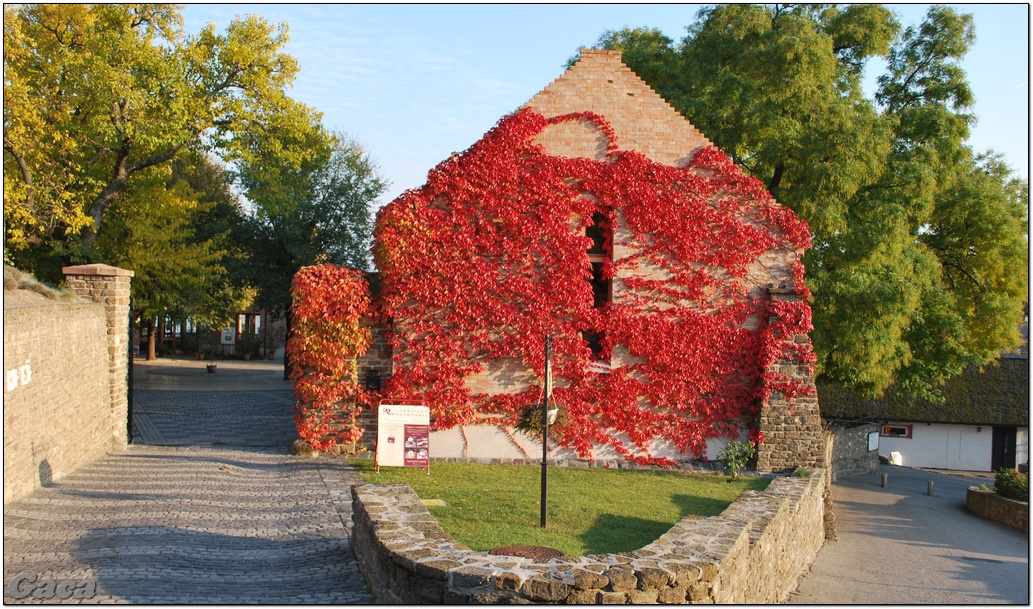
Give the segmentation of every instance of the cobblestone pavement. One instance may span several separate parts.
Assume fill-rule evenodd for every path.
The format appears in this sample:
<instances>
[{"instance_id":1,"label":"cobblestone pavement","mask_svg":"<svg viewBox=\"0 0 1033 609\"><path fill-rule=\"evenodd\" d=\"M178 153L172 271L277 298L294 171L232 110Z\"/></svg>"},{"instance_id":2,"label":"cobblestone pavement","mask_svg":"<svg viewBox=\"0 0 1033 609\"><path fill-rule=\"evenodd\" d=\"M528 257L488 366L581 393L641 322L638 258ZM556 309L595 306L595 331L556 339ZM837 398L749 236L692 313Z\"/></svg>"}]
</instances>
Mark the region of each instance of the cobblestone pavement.
<instances>
[{"instance_id":1,"label":"cobblestone pavement","mask_svg":"<svg viewBox=\"0 0 1033 609\"><path fill-rule=\"evenodd\" d=\"M134 443L152 445L175 446L206 444L220 444L239 447L287 447L298 436L292 419L293 391L289 389L262 391L168 391L134 390L133 431Z\"/></svg>"},{"instance_id":2,"label":"cobblestone pavement","mask_svg":"<svg viewBox=\"0 0 1033 609\"><path fill-rule=\"evenodd\" d=\"M136 443L124 452L108 456L4 508L4 602L81 602L190 604L202 603L263 604L312 603L354 604L372 602L350 548L351 507L350 486L360 480L342 460L324 456L309 459L290 455L286 447L294 437L289 392L272 383L267 391L215 391L180 385L180 390L136 389ZM92 599L75 598L93 592Z\"/></svg>"}]
</instances>

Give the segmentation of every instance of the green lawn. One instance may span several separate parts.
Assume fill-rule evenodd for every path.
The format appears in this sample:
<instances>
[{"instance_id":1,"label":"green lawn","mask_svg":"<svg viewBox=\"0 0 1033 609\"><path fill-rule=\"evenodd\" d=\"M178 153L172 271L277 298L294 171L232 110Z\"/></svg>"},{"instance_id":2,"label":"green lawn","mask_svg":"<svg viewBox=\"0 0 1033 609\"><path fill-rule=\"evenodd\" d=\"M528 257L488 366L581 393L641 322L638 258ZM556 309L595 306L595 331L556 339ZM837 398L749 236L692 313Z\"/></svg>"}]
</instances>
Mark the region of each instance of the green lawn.
<instances>
[{"instance_id":1,"label":"green lawn","mask_svg":"<svg viewBox=\"0 0 1033 609\"><path fill-rule=\"evenodd\" d=\"M538 545L558 549L571 556L632 551L651 543L686 515L717 516L746 489L764 490L770 482L768 478L744 477L733 483L728 476L708 474L690 474L678 471L622 470L549 467L547 528L540 528L541 468L535 465L497 465L432 462L429 476L424 468L383 468L377 474L370 459L350 460L366 482L378 484L407 482L421 499L440 499L448 504L443 507L429 506L429 511L452 537L475 550L484 551L507 545Z\"/></svg>"}]
</instances>

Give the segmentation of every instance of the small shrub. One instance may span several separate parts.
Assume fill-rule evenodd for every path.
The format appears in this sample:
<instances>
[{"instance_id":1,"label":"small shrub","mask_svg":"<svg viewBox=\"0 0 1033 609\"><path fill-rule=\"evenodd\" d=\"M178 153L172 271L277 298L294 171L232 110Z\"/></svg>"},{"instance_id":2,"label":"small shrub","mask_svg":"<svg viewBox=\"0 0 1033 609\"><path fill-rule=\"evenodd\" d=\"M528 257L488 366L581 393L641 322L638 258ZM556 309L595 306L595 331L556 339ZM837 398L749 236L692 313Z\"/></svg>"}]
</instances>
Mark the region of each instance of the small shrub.
<instances>
[{"instance_id":1,"label":"small shrub","mask_svg":"<svg viewBox=\"0 0 1033 609\"><path fill-rule=\"evenodd\" d=\"M731 440L718 454L718 456L724 466L730 473L733 480L737 480L739 476L739 472L744 469L747 463L755 455L755 447L751 444L742 442L738 440Z\"/></svg>"},{"instance_id":2,"label":"small shrub","mask_svg":"<svg viewBox=\"0 0 1033 609\"><path fill-rule=\"evenodd\" d=\"M1019 473L1013 469L1003 468L995 473L995 481L994 490L1001 496L1026 502L1029 502L1028 475Z\"/></svg>"},{"instance_id":3,"label":"small shrub","mask_svg":"<svg viewBox=\"0 0 1033 609\"><path fill-rule=\"evenodd\" d=\"M808 478L812 476L812 471L802 467L797 467L794 471L792 475L794 477Z\"/></svg>"}]
</instances>

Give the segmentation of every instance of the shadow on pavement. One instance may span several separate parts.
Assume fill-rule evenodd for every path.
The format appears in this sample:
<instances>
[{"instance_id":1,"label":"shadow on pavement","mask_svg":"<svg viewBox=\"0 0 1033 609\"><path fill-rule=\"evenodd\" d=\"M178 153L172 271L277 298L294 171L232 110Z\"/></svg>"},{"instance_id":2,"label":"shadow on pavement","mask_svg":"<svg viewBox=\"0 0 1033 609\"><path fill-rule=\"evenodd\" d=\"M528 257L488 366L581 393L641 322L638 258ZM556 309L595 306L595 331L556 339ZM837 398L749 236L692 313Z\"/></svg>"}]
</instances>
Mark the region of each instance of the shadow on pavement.
<instances>
[{"instance_id":1,"label":"shadow on pavement","mask_svg":"<svg viewBox=\"0 0 1033 609\"><path fill-rule=\"evenodd\" d=\"M317 532L302 534L296 532L288 538L270 538L272 532L258 528L227 534L194 530L172 526L138 526L94 529L76 541L71 551L74 558L92 571L97 582L97 601L120 600L133 603L220 604L258 603L267 604L355 603L365 601L360 593L364 584L355 564L346 538L325 537Z\"/></svg>"},{"instance_id":2,"label":"shadow on pavement","mask_svg":"<svg viewBox=\"0 0 1033 609\"><path fill-rule=\"evenodd\" d=\"M882 488L880 474L853 476L833 482L832 496L835 503L839 540L826 543L790 601L795 604L834 603L868 604L877 603L909 604L1006 603L1028 603L1029 573L1029 538L1025 533L969 513L965 505L966 489L986 481L979 477L944 474L902 467L882 466L882 473L887 474L887 486ZM928 495L928 482L933 481L933 495Z\"/></svg>"}]
</instances>

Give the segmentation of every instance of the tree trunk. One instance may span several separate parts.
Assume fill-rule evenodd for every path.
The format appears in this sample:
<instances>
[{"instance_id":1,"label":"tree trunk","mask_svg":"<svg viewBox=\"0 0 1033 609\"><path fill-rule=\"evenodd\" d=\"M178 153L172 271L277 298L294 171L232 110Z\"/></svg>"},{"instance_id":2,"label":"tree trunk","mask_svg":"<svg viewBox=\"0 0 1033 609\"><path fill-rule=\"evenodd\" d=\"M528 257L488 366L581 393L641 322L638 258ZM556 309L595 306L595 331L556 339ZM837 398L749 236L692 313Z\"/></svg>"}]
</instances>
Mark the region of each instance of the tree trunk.
<instances>
[{"instance_id":1,"label":"tree trunk","mask_svg":"<svg viewBox=\"0 0 1033 609\"><path fill-rule=\"evenodd\" d=\"M147 360L150 361L154 361L156 357L155 324L154 319L152 318L147 321L148 335Z\"/></svg>"},{"instance_id":2,"label":"tree trunk","mask_svg":"<svg viewBox=\"0 0 1033 609\"><path fill-rule=\"evenodd\" d=\"M158 322L157 335L159 341L164 345L164 339L166 331L166 317L163 315Z\"/></svg>"},{"instance_id":3,"label":"tree trunk","mask_svg":"<svg viewBox=\"0 0 1033 609\"><path fill-rule=\"evenodd\" d=\"M785 163L779 162L775 167L774 173L768 185L767 190L774 196L779 187L785 168Z\"/></svg>"}]
</instances>

